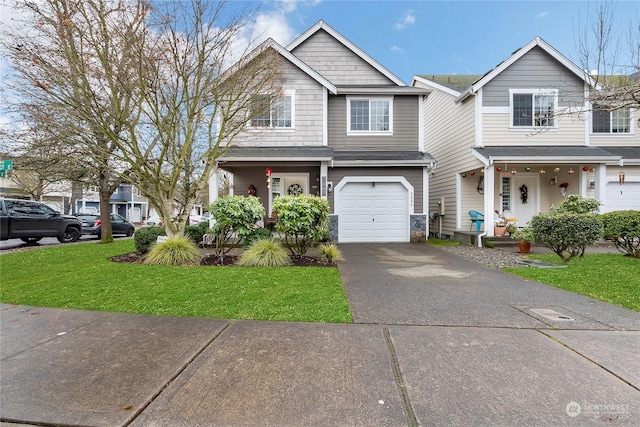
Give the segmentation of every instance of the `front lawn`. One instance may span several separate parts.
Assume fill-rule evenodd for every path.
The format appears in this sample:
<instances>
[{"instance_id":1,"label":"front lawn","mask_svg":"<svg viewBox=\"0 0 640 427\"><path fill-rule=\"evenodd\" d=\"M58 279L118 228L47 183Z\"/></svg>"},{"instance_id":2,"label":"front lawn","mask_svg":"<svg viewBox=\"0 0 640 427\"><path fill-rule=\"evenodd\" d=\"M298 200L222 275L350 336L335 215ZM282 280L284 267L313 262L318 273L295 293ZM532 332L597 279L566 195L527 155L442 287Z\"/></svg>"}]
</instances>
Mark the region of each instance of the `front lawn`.
<instances>
[{"instance_id":1,"label":"front lawn","mask_svg":"<svg viewBox=\"0 0 640 427\"><path fill-rule=\"evenodd\" d=\"M640 259L636 259L619 254L586 254L583 259L575 258L568 264L567 268L506 268L505 271L525 278L554 286L631 309L640 312ZM553 263L562 263L557 255L547 254L549 255L530 255L530 258L537 259Z\"/></svg>"},{"instance_id":2,"label":"front lawn","mask_svg":"<svg viewBox=\"0 0 640 427\"><path fill-rule=\"evenodd\" d=\"M0 301L12 304L176 316L240 319L351 323L352 319L338 270L330 267L286 267L282 268L254 267L168 267L110 262L109 257L134 251L133 239L107 244L92 243L68 245L5 254L0 256Z\"/></svg>"}]
</instances>

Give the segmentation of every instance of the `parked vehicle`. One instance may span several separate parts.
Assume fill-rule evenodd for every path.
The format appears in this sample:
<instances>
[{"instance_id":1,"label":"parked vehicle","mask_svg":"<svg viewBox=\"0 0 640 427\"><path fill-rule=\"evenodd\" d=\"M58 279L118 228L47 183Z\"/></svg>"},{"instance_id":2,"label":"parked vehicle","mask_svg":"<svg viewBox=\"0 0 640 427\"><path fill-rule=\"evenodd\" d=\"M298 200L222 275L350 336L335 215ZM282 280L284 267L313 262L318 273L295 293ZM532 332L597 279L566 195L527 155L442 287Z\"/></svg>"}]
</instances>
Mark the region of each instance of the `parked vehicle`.
<instances>
[{"instance_id":1,"label":"parked vehicle","mask_svg":"<svg viewBox=\"0 0 640 427\"><path fill-rule=\"evenodd\" d=\"M44 237L56 237L60 243L76 242L81 236L81 223L79 219L73 216L61 214L43 203L29 200L0 199L0 240L18 238L27 243L32 244L37 242Z\"/></svg>"},{"instance_id":2,"label":"parked vehicle","mask_svg":"<svg viewBox=\"0 0 640 427\"><path fill-rule=\"evenodd\" d=\"M82 235L93 235L101 237L101 219L100 215L88 214L78 214L77 216L82 223ZM135 231L135 226L120 215L116 214L111 214L112 234L115 235L123 234L129 237L133 235Z\"/></svg>"},{"instance_id":3,"label":"parked vehicle","mask_svg":"<svg viewBox=\"0 0 640 427\"><path fill-rule=\"evenodd\" d=\"M162 220L157 215L156 217L155 215L148 218L142 222L142 226L156 226L161 227L163 224Z\"/></svg>"}]
</instances>

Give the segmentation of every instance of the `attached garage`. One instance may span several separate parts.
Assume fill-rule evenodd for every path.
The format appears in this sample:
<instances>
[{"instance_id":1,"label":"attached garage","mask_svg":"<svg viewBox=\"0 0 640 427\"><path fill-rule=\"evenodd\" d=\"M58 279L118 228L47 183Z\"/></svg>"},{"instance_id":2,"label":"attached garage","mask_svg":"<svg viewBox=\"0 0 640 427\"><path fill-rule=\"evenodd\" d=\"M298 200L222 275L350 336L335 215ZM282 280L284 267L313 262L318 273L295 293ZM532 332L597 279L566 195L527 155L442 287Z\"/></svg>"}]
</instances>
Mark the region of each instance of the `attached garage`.
<instances>
[{"instance_id":1,"label":"attached garage","mask_svg":"<svg viewBox=\"0 0 640 427\"><path fill-rule=\"evenodd\" d=\"M411 202L413 195L413 188L403 177L346 177L335 187L335 210L338 217L338 241L342 243L349 242L409 242L410 237L409 222Z\"/></svg>"},{"instance_id":2,"label":"attached garage","mask_svg":"<svg viewBox=\"0 0 640 427\"><path fill-rule=\"evenodd\" d=\"M640 210L640 182L626 182L622 185L617 182L608 182L606 189L606 200L604 208L601 212L607 212L621 210Z\"/></svg>"}]
</instances>

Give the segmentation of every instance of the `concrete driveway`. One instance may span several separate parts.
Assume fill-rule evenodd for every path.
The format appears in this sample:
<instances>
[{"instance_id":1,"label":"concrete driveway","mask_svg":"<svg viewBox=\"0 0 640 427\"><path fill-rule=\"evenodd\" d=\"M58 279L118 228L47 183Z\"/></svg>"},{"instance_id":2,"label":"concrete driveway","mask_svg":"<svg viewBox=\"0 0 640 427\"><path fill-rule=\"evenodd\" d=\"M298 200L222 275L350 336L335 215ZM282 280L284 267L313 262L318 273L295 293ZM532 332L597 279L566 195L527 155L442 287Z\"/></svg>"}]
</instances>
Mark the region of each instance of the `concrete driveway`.
<instances>
[{"instance_id":1,"label":"concrete driveway","mask_svg":"<svg viewBox=\"0 0 640 427\"><path fill-rule=\"evenodd\" d=\"M0 312L0 415L3 427L25 424L103 426L475 426L640 425L640 314L488 269L426 245L395 245L342 245L347 261L339 267L357 324L328 324L176 318L1 305ZM551 320L551 310L571 319Z\"/></svg>"}]
</instances>

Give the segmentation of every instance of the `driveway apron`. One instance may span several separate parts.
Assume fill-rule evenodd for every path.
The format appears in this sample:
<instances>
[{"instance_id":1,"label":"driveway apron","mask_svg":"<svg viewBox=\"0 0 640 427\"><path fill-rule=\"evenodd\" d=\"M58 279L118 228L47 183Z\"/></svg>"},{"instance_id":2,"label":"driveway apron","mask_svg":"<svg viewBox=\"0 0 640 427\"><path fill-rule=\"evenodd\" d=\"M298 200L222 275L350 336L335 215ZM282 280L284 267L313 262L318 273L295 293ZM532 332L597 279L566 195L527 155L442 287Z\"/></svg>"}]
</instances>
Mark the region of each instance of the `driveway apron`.
<instances>
[{"instance_id":1,"label":"driveway apron","mask_svg":"<svg viewBox=\"0 0 640 427\"><path fill-rule=\"evenodd\" d=\"M344 244L340 246L346 260L338 266L355 322L360 323L411 325L482 326L493 327L581 329L596 330L640 330L640 318L636 312L546 285L531 281L487 267L427 244L408 243L404 244ZM553 319L540 314L540 310L550 310L575 320L569 321Z\"/></svg>"}]
</instances>

